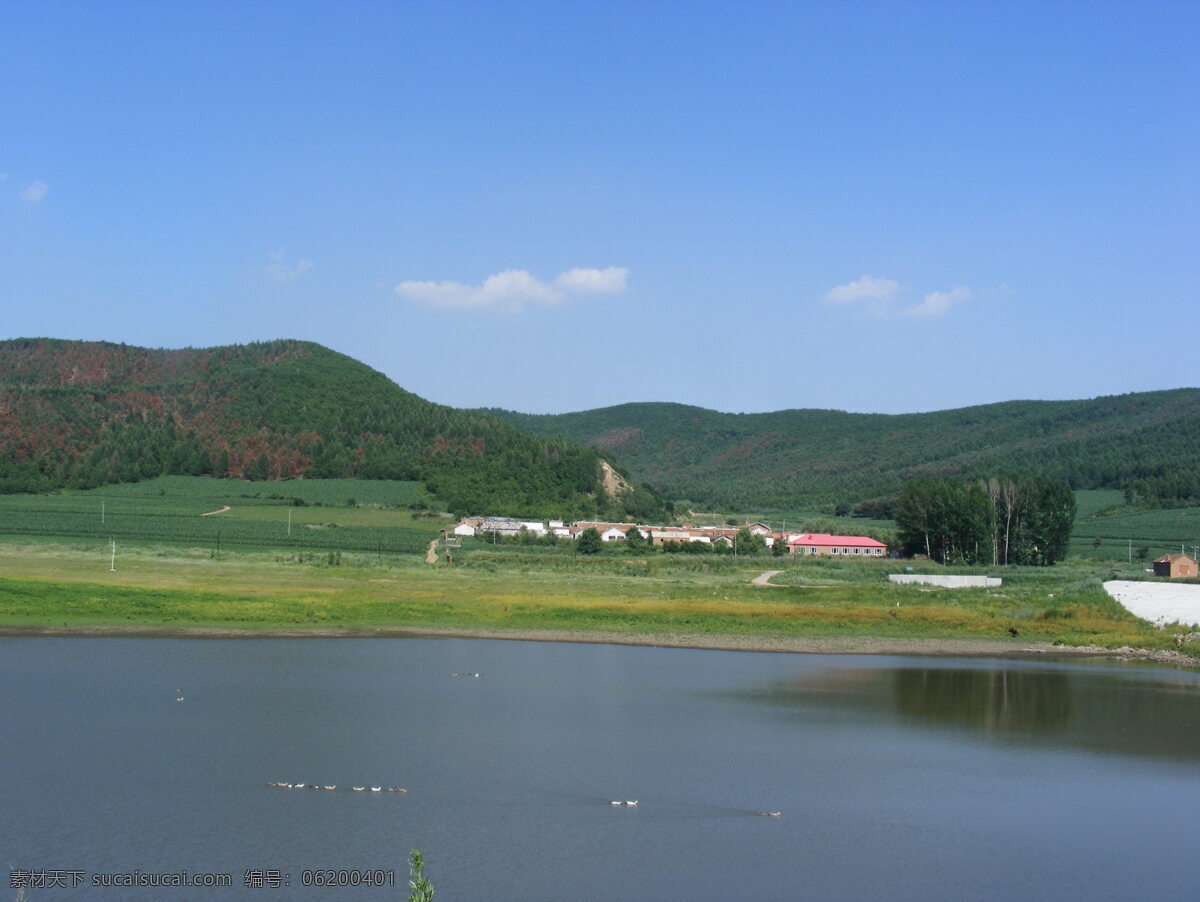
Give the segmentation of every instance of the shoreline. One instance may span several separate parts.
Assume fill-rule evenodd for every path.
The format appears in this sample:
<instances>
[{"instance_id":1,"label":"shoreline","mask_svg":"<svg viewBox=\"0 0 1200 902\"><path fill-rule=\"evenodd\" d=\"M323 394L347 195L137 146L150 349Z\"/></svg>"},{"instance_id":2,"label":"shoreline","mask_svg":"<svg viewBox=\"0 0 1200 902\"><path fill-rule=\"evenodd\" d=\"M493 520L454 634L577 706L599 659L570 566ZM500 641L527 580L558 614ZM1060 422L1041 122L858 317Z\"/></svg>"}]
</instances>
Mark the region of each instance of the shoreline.
<instances>
[{"instance_id":1,"label":"shoreline","mask_svg":"<svg viewBox=\"0 0 1200 902\"><path fill-rule=\"evenodd\" d=\"M0 625L0 638L52 638L294 639L317 638L441 638L626 645L663 648L805 654L882 655L1032 659L1061 658L1083 659L1100 658L1168 665L1184 669L1200 669L1200 660L1174 651L1126 647L1072 646L993 639L907 638L868 636L793 636L601 632L577 630L496 630L465 628L401 627L354 628L324 627L269 628L190 625L96 625L68 626Z\"/></svg>"}]
</instances>

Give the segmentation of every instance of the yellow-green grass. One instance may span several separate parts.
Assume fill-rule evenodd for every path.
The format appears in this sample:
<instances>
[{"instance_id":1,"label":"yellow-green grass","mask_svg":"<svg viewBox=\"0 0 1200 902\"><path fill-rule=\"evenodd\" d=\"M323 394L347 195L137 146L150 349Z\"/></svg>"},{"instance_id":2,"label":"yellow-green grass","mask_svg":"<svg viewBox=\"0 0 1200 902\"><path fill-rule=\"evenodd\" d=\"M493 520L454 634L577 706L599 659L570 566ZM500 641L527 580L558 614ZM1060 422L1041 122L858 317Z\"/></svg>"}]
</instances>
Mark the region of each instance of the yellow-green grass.
<instances>
[{"instance_id":1,"label":"yellow-green grass","mask_svg":"<svg viewBox=\"0 0 1200 902\"><path fill-rule=\"evenodd\" d=\"M795 565L775 579L788 583L778 588L754 588L748 581L764 568L762 560L699 570L662 555L655 570L636 560L579 560L576 567L539 567L535 563L464 567L429 566L411 558L377 562L371 555L343 555L341 566L330 566L326 557L244 552L213 560L207 552L144 545L119 555L115 573L103 545L0 542L0 626L85 627L91 626L230 627L262 631L344 627L351 630L445 628L527 631L546 630L758 636L865 636L927 638L1008 638L1008 627L1018 627L1022 640L1114 647L1175 648L1175 632L1159 630L1133 617L1108 597L1095 576L1081 571L1013 571L1000 589L932 590L891 585L872 561L841 568Z\"/></svg>"}]
</instances>

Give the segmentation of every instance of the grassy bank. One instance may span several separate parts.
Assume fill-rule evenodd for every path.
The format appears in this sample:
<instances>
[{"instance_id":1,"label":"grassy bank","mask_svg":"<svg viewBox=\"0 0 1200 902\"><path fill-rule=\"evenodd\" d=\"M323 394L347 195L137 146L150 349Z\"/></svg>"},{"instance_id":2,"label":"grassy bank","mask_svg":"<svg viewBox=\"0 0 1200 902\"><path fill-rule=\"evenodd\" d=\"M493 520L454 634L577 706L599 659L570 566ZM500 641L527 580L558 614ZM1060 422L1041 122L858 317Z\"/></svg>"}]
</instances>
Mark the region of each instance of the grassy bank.
<instances>
[{"instance_id":1,"label":"grassy bank","mask_svg":"<svg viewBox=\"0 0 1200 902\"><path fill-rule=\"evenodd\" d=\"M214 559L208 549L146 544L123 549L112 572L107 546L96 542L0 542L0 628L72 628L133 626L234 628L264 631L307 629L455 629L791 637L870 637L1036 641L1089 646L1175 649L1178 630L1160 630L1133 617L1103 591L1100 577L1109 573L1084 564L1041 570L1012 568L1003 572L1004 585L996 589L934 589L890 584L885 573L904 569L903 562L807 560L780 564L771 559L656 555L644 559L604 555L591 558L537 549L470 547L460 550L456 565L425 565L418 556L312 555L278 552L236 552ZM749 580L766 569L782 569L770 588L753 587ZM1193 642L1183 647L1200 656Z\"/></svg>"}]
</instances>

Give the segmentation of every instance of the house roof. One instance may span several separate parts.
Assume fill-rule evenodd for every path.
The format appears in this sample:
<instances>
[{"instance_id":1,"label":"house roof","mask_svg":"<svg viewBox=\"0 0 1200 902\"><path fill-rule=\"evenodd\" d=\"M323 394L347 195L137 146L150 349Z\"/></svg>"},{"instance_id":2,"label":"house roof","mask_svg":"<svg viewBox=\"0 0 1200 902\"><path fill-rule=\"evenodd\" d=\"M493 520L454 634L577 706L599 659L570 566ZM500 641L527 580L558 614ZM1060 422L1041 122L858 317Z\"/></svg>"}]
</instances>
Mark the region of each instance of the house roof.
<instances>
[{"instance_id":1,"label":"house roof","mask_svg":"<svg viewBox=\"0 0 1200 902\"><path fill-rule=\"evenodd\" d=\"M1167 554L1155 560L1154 563L1167 563L1181 561L1179 562L1197 563L1189 555L1183 554Z\"/></svg>"},{"instance_id":2,"label":"house roof","mask_svg":"<svg viewBox=\"0 0 1200 902\"><path fill-rule=\"evenodd\" d=\"M798 534L791 537L788 542L789 545L838 546L850 546L887 548L885 544L869 537L855 536L842 536L827 534Z\"/></svg>"}]
</instances>

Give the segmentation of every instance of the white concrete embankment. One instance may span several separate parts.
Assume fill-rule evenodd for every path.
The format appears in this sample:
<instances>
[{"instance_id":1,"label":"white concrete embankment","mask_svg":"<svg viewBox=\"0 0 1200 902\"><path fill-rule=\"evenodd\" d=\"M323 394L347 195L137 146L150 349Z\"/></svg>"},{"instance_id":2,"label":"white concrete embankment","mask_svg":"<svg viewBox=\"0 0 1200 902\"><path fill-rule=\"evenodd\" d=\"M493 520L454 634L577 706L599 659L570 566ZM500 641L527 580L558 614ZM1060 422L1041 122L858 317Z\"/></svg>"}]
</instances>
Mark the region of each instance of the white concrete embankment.
<instances>
[{"instance_id":1,"label":"white concrete embankment","mask_svg":"<svg viewBox=\"0 0 1200 902\"><path fill-rule=\"evenodd\" d=\"M1002 579L978 575L897 574L889 574L889 581L900 584L911 584L930 585L955 588L968 587L996 587L1002 584Z\"/></svg>"},{"instance_id":2,"label":"white concrete embankment","mask_svg":"<svg viewBox=\"0 0 1200 902\"><path fill-rule=\"evenodd\" d=\"M1108 593L1136 616L1155 623L1179 622L1200 627L1200 585L1112 580L1103 584Z\"/></svg>"}]
</instances>

